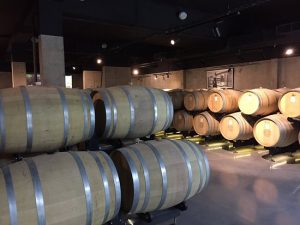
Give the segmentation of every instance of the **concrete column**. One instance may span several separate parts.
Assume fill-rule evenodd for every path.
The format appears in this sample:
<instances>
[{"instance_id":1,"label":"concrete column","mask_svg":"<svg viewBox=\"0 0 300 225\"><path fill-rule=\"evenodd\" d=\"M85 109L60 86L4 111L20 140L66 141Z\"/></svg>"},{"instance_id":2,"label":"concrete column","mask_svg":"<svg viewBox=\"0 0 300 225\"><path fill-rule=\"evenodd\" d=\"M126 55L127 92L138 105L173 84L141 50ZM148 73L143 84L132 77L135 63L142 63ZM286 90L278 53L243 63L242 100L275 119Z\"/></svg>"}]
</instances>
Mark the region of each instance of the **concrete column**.
<instances>
[{"instance_id":1,"label":"concrete column","mask_svg":"<svg viewBox=\"0 0 300 225\"><path fill-rule=\"evenodd\" d=\"M98 88L102 87L102 72L100 71L83 71L83 89L92 88Z\"/></svg>"},{"instance_id":2,"label":"concrete column","mask_svg":"<svg viewBox=\"0 0 300 225\"><path fill-rule=\"evenodd\" d=\"M26 66L25 62L11 62L12 76L12 86L15 87L21 86L25 86L27 85L26 76Z\"/></svg>"},{"instance_id":3,"label":"concrete column","mask_svg":"<svg viewBox=\"0 0 300 225\"><path fill-rule=\"evenodd\" d=\"M10 72L1 72L0 70L0 89L7 88L11 88L12 86L12 76Z\"/></svg>"},{"instance_id":4,"label":"concrete column","mask_svg":"<svg viewBox=\"0 0 300 225\"><path fill-rule=\"evenodd\" d=\"M72 74L72 88L76 88L83 89L83 74Z\"/></svg>"},{"instance_id":5,"label":"concrete column","mask_svg":"<svg viewBox=\"0 0 300 225\"><path fill-rule=\"evenodd\" d=\"M43 86L58 86L65 87L65 70L64 47L64 42L63 37L59 36L46 35L42 34L39 37L39 58L40 68L41 82Z\"/></svg>"},{"instance_id":6,"label":"concrete column","mask_svg":"<svg viewBox=\"0 0 300 225\"><path fill-rule=\"evenodd\" d=\"M104 66L103 69L103 87L109 87L121 85L128 85L130 82L131 84L131 68L129 67L114 67Z\"/></svg>"}]
</instances>

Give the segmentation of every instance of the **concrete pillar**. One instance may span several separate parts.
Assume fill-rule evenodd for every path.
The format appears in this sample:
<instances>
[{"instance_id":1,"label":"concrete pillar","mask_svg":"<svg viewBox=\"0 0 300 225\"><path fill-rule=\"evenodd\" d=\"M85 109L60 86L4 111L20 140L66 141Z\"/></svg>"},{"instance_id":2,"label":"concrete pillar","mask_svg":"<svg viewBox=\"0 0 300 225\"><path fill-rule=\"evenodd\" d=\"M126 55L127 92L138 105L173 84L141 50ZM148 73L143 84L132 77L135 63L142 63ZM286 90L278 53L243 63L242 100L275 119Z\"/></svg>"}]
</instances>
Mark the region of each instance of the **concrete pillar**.
<instances>
[{"instance_id":1,"label":"concrete pillar","mask_svg":"<svg viewBox=\"0 0 300 225\"><path fill-rule=\"evenodd\" d=\"M92 88L98 88L102 87L102 72L100 71L83 71L83 89Z\"/></svg>"},{"instance_id":2,"label":"concrete pillar","mask_svg":"<svg viewBox=\"0 0 300 225\"><path fill-rule=\"evenodd\" d=\"M83 89L83 74L72 74L72 88L76 88Z\"/></svg>"},{"instance_id":3,"label":"concrete pillar","mask_svg":"<svg viewBox=\"0 0 300 225\"><path fill-rule=\"evenodd\" d=\"M103 87L109 87L121 85L128 85L130 82L131 84L131 68L129 67L114 67L104 66L103 69Z\"/></svg>"},{"instance_id":4,"label":"concrete pillar","mask_svg":"<svg viewBox=\"0 0 300 225\"><path fill-rule=\"evenodd\" d=\"M11 72L1 72L0 70L0 89L7 88L11 88L12 86L12 77Z\"/></svg>"},{"instance_id":5,"label":"concrete pillar","mask_svg":"<svg viewBox=\"0 0 300 225\"><path fill-rule=\"evenodd\" d=\"M15 87L21 86L25 86L27 85L26 76L26 66L25 62L11 62L12 76L12 86Z\"/></svg>"},{"instance_id":6,"label":"concrete pillar","mask_svg":"<svg viewBox=\"0 0 300 225\"><path fill-rule=\"evenodd\" d=\"M58 86L65 87L65 70L64 47L64 41L62 36L56 36L40 34L39 39L39 56L40 70L41 80L42 86Z\"/></svg>"}]
</instances>

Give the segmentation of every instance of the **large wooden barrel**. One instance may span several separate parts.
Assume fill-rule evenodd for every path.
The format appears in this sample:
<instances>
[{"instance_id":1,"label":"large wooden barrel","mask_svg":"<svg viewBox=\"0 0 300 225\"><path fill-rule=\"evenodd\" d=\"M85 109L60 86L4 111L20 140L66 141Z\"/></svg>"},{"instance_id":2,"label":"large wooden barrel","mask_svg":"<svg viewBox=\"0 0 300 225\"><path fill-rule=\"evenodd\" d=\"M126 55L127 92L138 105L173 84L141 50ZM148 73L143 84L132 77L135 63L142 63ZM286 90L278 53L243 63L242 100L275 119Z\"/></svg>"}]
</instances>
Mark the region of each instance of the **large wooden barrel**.
<instances>
[{"instance_id":1,"label":"large wooden barrel","mask_svg":"<svg viewBox=\"0 0 300 225\"><path fill-rule=\"evenodd\" d=\"M219 125L219 120L216 118L217 117L210 112L206 111L195 116L193 120L193 127L196 133L200 135L207 136L211 136L218 135L220 134Z\"/></svg>"},{"instance_id":2,"label":"large wooden barrel","mask_svg":"<svg viewBox=\"0 0 300 225\"><path fill-rule=\"evenodd\" d=\"M256 122L254 129L254 136L258 143L263 146L270 147L285 147L290 145L294 143L298 140L299 129L296 125L289 121L288 121L287 117L281 114L275 114L263 118Z\"/></svg>"},{"instance_id":3,"label":"large wooden barrel","mask_svg":"<svg viewBox=\"0 0 300 225\"><path fill-rule=\"evenodd\" d=\"M81 225L85 224L96 225L105 223L118 214L120 208L121 198L120 182L118 176L115 166L107 154L102 152L66 152L64 153L57 153L50 155L43 155L26 159L2 168L0 175L0 199L1 205L0 209L1 221L1 225L12 225L16 224L33 225L49 224L70 225Z\"/></svg>"},{"instance_id":4,"label":"large wooden barrel","mask_svg":"<svg viewBox=\"0 0 300 225\"><path fill-rule=\"evenodd\" d=\"M174 128L178 131L191 131L193 127L193 116L189 114L184 110L180 110L180 111L175 112L173 120L173 124L172 124Z\"/></svg>"},{"instance_id":5,"label":"large wooden barrel","mask_svg":"<svg viewBox=\"0 0 300 225\"><path fill-rule=\"evenodd\" d=\"M209 91L201 90L202 91L197 91L186 93L184 97L184 106L186 110L191 111L203 111L207 109L207 103L210 92Z\"/></svg>"},{"instance_id":6,"label":"large wooden barrel","mask_svg":"<svg viewBox=\"0 0 300 225\"><path fill-rule=\"evenodd\" d=\"M279 108L282 114L286 115L284 116L300 119L300 88L298 88L289 91L284 94L283 95L280 100L279 103Z\"/></svg>"},{"instance_id":7,"label":"large wooden barrel","mask_svg":"<svg viewBox=\"0 0 300 225\"><path fill-rule=\"evenodd\" d=\"M171 125L173 117L173 106L170 98L168 94L162 90L136 86L119 86L117 87L95 89L96 92L93 97L96 117L96 128L95 130L98 136L104 139L133 138L142 137L153 134L159 131L167 129Z\"/></svg>"},{"instance_id":8,"label":"large wooden barrel","mask_svg":"<svg viewBox=\"0 0 300 225\"><path fill-rule=\"evenodd\" d=\"M127 212L135 213L142 212L148 212L168 208L176 205L202 191L208 183L210 171L207 159L199 145L186 141L179 141L164 140L160 141L150 141L122 148L112 154L112 158L117 168L120 177L122 197L122 209Z\"/></svg>"},{"instance_id":9,"label":"large wooden barrel","mask_svg":"<svg viewBox=\"0 0 300 225\"><path fill-rule=\"evenodd\" d=\"M220 122L220 131L223 137L228 140L247 140L253 138L253 126L255 122L253 119L248 116L244 115L240 112L235 113L224 116Z\"/></svg>"},{"instance_id":10,"label":"large wooden barrel","mask_svg":"<svg viewBox=\"0 0 300 225\"><path fill-rule=\"evenodd\" d=\"M184 105L184 99L185 91L181 90L175 90L168 92L168 93L171 98L173 104L174 110L176 110L183 109Z\"/></svg>"},{"instance_id":11,"label":"large wooden barrel","mask_svg":"<svg viewBox=\"0 0 300 225\"><path fill-rule=\"evenodd\" d=\"M208 99L208 107L212 112L217 113L230 113L238 111L238 100L241 94L241 92L236 90L223 90L213 89Z\"/></svg>"},{"instance_id":12,"label":"large wooden barrel","mask_svg":"<svg viewBox=\"0 0 300 225\"><path fill-rule=\"evenodd\" d=\"M268 115L274 113L278 111L278 101L282 94L279 91L261 88L259 89L254 89L246 91L239 99L239 102L238 102L240 110L245 114L250 115L261 115L263 116Z\"/></svg>"},{"instance_id":13,"label":"large wooden barrel","mask_svg":"<svg viewBox=\"0 0 300 225\"><path fill-rule=\"evenodd\" d=\"M42 152L53 151L65 146L70 146L82 142L91 138L94 132L95 117L93 104L89 95L83 91L78 89L72 89L48 87L20 87L0 90L0 153Z\"/></svg>"}]
</instances>

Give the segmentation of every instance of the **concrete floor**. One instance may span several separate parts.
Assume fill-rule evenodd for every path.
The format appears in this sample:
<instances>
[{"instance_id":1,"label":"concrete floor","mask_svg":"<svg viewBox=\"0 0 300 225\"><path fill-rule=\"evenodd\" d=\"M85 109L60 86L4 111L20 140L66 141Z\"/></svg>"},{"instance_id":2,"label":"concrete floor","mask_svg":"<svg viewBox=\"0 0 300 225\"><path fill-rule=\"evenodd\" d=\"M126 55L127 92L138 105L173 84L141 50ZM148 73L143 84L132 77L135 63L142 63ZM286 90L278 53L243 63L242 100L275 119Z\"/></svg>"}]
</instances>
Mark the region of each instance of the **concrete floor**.
<instances>
[{"instance_id":1,"label":"concrete floor","mask_svg":"<svg viewBox=\"0 0 300 225\"><path fill-rule=\"evenodd\" d=\"M271 168L272 162L266 160L261 157L263 153L252 153L252 155L240 158L236 158L233 153L222 150L215 150L211 151L206 151L211 167L211 179L207 189L187 202L189 209L181 214L177 220L177 224L182 225L280 225L300 225L300 164L288 165L283 165L275 168Z\"/></svg>"}]
</instances>

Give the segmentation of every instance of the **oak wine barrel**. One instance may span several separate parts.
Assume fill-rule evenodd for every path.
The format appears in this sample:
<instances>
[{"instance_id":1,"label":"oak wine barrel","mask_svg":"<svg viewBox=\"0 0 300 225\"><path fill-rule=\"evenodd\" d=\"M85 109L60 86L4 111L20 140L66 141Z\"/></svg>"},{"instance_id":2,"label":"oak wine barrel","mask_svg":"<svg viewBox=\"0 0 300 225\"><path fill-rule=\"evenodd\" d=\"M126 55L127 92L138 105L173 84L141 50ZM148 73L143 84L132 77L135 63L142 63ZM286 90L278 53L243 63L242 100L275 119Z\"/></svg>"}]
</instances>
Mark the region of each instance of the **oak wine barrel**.
<instances>
[{"instance_id":1,"label":"oak wine barrel","mask_svg":"<svg viewBox=\"0 0 300 225\"><path fill-rule=\"evenodd\" d=\"M186 93L184 97L184 106L186 110L191 111L203 111L207 109L207 103L210 92L209 91L201 90L202 91L197 91Z\"/></svg>"},{"instance_id":2,"label":"oak wine barrel","mask_svg":"<svg viewBox=\"0 0 300 225\"><path fill-rule=\"evenodd\" d=\"M290 145L294 143L298 140L299 129L296 125L289 121L288 121L287 117L281 114L275 114L263 118L256 122L254 129L254 136L258 143L266 147L285 147Z\"/></svg>"},{"instance_id":3,"label":"oak wine barrel","mask_svg":"<svg viewBox=\"0 0 300 225\"><path fill-rule=\"evenodd\" d=\"M171 98L173 104L174 110L176 110L183 109L184 105L184 99L185 91L181 90L171 90L173 91L169 91L168 93Z\"/></svg>"},{"instance_id":4,"label":"oak wine barrel","mask_svg":"<svg viewBox=\"0 0 300 225\"><path fill-rule=\"evenodd\" d=\"M172 124L174 128L178 131L191 131L193 128L193 116L189 114L184 110L180 110L175 112L173 120L173 124Z\"/></svg>"},{"instance_id":5,"label":"oak wine barrel","mask_svg":"<svg viewBox=\"0 0 300 225\"><path fill-rule=\"evenodd\" d=\"M263 88L258 88L260 89L255 89L249 90L242 94L238 101L240 111L247 115L254 115L252 116L261 115L263 116L268 115L274 113L278 111L278 101L282 94L281 92L274 90L267 89Z\"/></svg>"},{"instance_id":6,"label":"oak wine barrel","mask_svg":"<svg viewBox=\"0 0 300 225\"><path fill-rule=\"evenodd\" d=\"M282 95L281 99L279 101L279 108L281 113L288 117L290 117L300 119L300 88L298 88L289 91Z\"/></svg>"},{"instance_id":7,"label":"oak wine barrel","mask_svg":"<svg viewBox=\"0 0 300 225\"><path fill-rule=\"evenodd\" d=\"M238 111L238 100L241 94L241 92L236 90L232 90L226 89L227 90L212 89L208 99L208 107L212 112L217 113L230 113Z\"/></svg>"},{"instance_id":8,"label":"oak wine barrel","mask_svg":"<svg viewBox=\"0 0 300 225\"><path fill-rule=\"evenodd\" d=\"M43 224L76 225L81 225L85 224L94 225L103 224L111 219L118 214L120 208L121 196L120 183L116 169L110 157L104 152L62 152L49 155L42 155L35 157L26 159L2 168L0 171L0 189L1 193L0 198L1 205L0 209L1 219L1 225L39 225Z\"/></svg>"},{"instance_id":9,"label":"oak wine barrel","mask_svg":"<svg viewBox=\"0 0 300 225\"><path fill-rule=\"evenodd\" d=\"M94 132L95 119L93 103L89 95L83 91L78 89L71 89L56 87L19 87L0 90L0 153L44 152L53 151L65 146L70 146L87 140L91 138Z\"/></svg>"},{"instance_id":10,"label":"oak wine barrel","mask_svg":"<svg viewBox=\"0 0 300 225\"><path fill-rule=\"evenodd\" d=\"M210 171L208 161L199 145L188 141L168 140L163 140L159 141L150 141L129 146L120 149L112 154L112 158L117 168L119 175L121 184L122 202L121 206L124 211L132 213L156 211L174 206L202 191L208 185Z\"/></svg>"},{"instance_id":11,"label":"oak wine barrel","mask_svg":"<svg viewBox=\"0 0 300 225\"><path fill-rule=\"evenodd\" d=\"M206 111L195 116L193 120L193 127L196 133L203 136L213 136L218 135L220 134L219 125L219 120L216 118L217 117L210 112Z\"/></svg>"},{"instance_id":12,"label":"oak wine barrel","mask_svg":"<svg viewBox=\"0 0 300 225\"><path fill-rule=\"evenodd\" d=\"M252 138L253 138L253 126L255 122L253 119L248 116L244 115L240 112L235 113L224 116L220 122L220 131L223 137L228 140L248 140Z\"/></svg>"},{"instance_id":13,"label":"oak wine barrel","mask_svg":"<svg viewBox=\"0 0 300 225\"><path fill-rule=\"evenodd\" d=\"M96 119L96 134L101 138L105 139L138 138L153 134L159 131L167 129L171 125L173 117L173 106L170 98L168 94L162 90L136 86L119 86L115 87L96 89L93 97Z\"/></svg>"}]
</instances>

